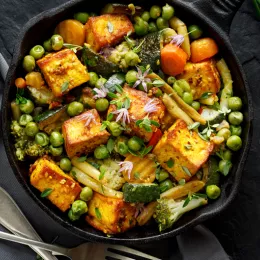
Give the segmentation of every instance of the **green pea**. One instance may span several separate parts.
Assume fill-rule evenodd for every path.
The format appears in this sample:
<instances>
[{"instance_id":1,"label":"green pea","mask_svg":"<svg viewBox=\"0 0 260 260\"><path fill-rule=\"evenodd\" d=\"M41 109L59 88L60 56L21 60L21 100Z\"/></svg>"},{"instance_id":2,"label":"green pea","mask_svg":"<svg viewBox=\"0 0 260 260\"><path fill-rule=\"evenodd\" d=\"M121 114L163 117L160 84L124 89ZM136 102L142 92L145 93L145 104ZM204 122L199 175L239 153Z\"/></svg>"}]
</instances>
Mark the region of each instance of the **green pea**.
<instances>
[{"instance_id":1,"label":"green pea","mask_svg":"<svg viewBox=\"0 0 260 260\"><path fill-rule=\"evenodd\" d=\"M169 25L168 21L164 19L161 17L159 17L158 19L157 17L156 24L159 30L162 30L169 27Z\"/></svg>"},{"instance_id":2,"label":"green pea","mask_svg":"<svg viewBox=\"0 0 260 260\"><path fill-rule=\"evenodd\" d=\"M140 61L139 57L134 51L130 50L131 51L128 51L125 55L124 59L127 65L130 66L136 66L139 62Z\"/></svg>"},{"instance_id":3,"label":"green pea","mask_svg":"<svg viewBox=\"0 0 260 260\"><path fill-rule=\"evenodd\" d=\"M189 83L185 80L183 79L179 79L181 80L177 80L176 83L177 84L184 90L182 91L188 92L192 91L191 90Z\"/></svg>"},{"instance_id":4,"label":"green pea","mask_svg":"<svg viewBox=\"0 0 260 260\"><path fill-rule=\"evenodd\" d=\"M183 93L184 93L183 89L179 86L177 82L175 82L173 86L173 88L177 93L180 97L183 97Z\"/></svg>"},{"instance_id":5,"label":"green pea","mask_svg":"<svg viewBox=\"0 0 260 260\"><path fill-rule=\"evenodd\" d=\"M91 87L95 87L96 84L99 78L98 77L97 73L93 72L89 72L89 76L90 78L88 82Z\"/></svg>"},{"instance_id":6,"label":"green pea","mask_svg":"<svg viewBox=\"0 0 260 260\"><path fill-rule=\"evenodd\" d=\"M219 163L219 171L226 176L229 172L231 168L230 165L230 161L226 160L221 160ZM228 172L226 172L227 170L228 168Z\"/></svg>"},{"instance_id":7,"label":"green pea","mask_svg":"<svg viewBox=\"0 0 260 260\"><path fill-rule=\"evenodd\" d=\"M34 122L31 122L27 123L27 124L25 128L25 132L27 136L34 137L39 131L39 129L36 123Z\"/></svg>"},{"instance_id":8,"label":"green pea","mask_svg":"<svg viewBox=\"0 0 260 260\"><path fill-rule=\"evenodd\" d=\"M216 199L220 196L221 192L220 188L218 186L214 185L210 185L206 187L206 193L208 197L208 198L212 199Z\"/></svg>"},{"instance_id":9,"label":"green pea","mask_svg":"<svg viewBox=\"0 0 260 260\"><path fill-rule=\"evenodd\" d=\"M230 130L226 128L222 128L219 132L218 130L217 136L222 137L223 137L226 142L227 140L231 135L231 134Z\"/></svg>"},{"instance_id":10,"label":"green pea","mask_svg":"<svg viewBox=\"0 0 260 260\"><path fill-rule=\"evenodd\" d=\"M35 60L33 56L29 55L28 55L24 57L23 62L23 68L28 72L30 72L34 70L36 65L35 62Z\"/></svg>"},{"instance_id":11,"label":"green pea","mask_svg":"<svg viewBox=\"0 0 260 260\"><path fill-rule=\"evenodd\" d=\"M161 183L162 182L169 178L169 173L167 171L163 170L162 169L159 173L157 180Z\"/></svg>"},{"instance_id":12,"label":"green pea","mask_svg":"<svg viewBox=\"0 0 260 260\"><path fill-rule=\"evenodd\" d=\"M31 100L27 99L26 101L27 102L23 104L19 104L19 107L21 111L22 112L26 114L29 114L33 112L34 108L34 104Z\"/></svg>"},{"instance_id":13,"label":"green pea","mask_svg":"<svg viewBox=\"0 0 260 260\"><path fill-rule=\"evenodd\" d=\"M35 58L35 60L37 60L41 58L43 57L41 56L43 56L45 52L44 48L40 45L37 45L35 46L31 49L29 54Z\"/></svg>"},{"instance_id":14,"label":"green pea","mask_svg":"<svg viewBox=\"0 0 260 260\"><path fill-rule=\"evenodd\" d=\"M43 44L43 46L46 52L51 52L52 50L52 46L51 39L47 39L49 40L45 40Z\"/></svg>"},{"instance_id":15,"label":"green pea","mask_svg":"<svg viewBox=\"0 0 260 260\"><path fill-rule=\"evenodd\" d=\"M136 23L134 24L135 32L138 36L143 36L147 34L148 32L149 26L147 22L145 21L140 17L135 17L135 21Z\"/></svg>"},{"instance_id":16,"label":"green pea","mask_svg":"<svg viewBox=\"0 0 260 260\"><path fill-rule=\"evenodd\" d=\"M109 101L105 98L99 98L101 99L97 99L95 105L96 105L96 109L100 112L103 112L107 110L109 105Z\"/></svg>"},{"instance_id":17,"label":"green pea","mask_svg":"<svg viewBox=\"0 0 260 260\"><path fill-rule=\"evenodd\" d=\"M126 75L125 78L127 83L130 84L134 84L137 80L137 72L134 70L129 70Z\"/></svg>"},{"instance_id":18,"label":"green pea","mask_svg":"<svg viewBox=\"0 0 260 260\"><path fill-rule=\"evenodd\" d=\"M28 123L33 121L33 117L31 115L27 114L23 114L19 119L19 124L22 126L26 126L27 124Z\"/></svg>"},{"instance_id":19,"label":"green pea","mask_svg":"<svg viewBox=\"0 0 260 260\"><path fill-rule=\"evenodd\" d=\"M229 109L231 109L233 111L237 111L241 110L242 106L242 102L241 98L237 97L231 97L228 99L228 103Z\"/></svg>"},{"instance_id":20,"label":"green pea","mask_svg":"<svg viewBox=\"0 0 260 260\"><path fill-rule=\"evenodd\" d=\"M197 112L200 108L200 103L197 101L193 101L191 105Z\"/></svg>"},{"instance_id":21,"label":"green pea","mask_svg":"<svg viewBox=\"0 0 260 260\"><path fill-rule=\"evenodd\" d=\"M88 21L89 17L89 14L85 12L79 12L74 14L74 19L79 21L83 24L84 24Z\"/></svg>"},{"instance_id":22,"label":"green pea","mask_svg":"<svg viewBox=\"0 0 260 260\"><path fill-rule=\"evenodd\" d=\"M158 97L164 96L163 95L163 93L161 89L160 88L156 88L155 96Z\"/></svg>"},{"instance_id":23,"label":"green pea","mask_svg":"<svg viewBox=\"0 0 260 260\"><path fill-rule=\"evenodd\" d=\"M122 131L122 129L120 125L121 124L119 124L116 122L113 121L109 123L108 128L110 132L112 135L113 136L117 137L121 135Z\"/></svg>"},{"instance_id":24,"label":"green pea","mask_svg":"<svg viewBox=\"0 0 260 260\"><path fill-rule=\"evenodd\" d=\"M60 156L61 155L63 151L63 147L62 146L60 147L53 147L51 144L49 147L50 153L54 156Z\"/></svg>"},{"instance_id":25,"label":"green pea","mask_svg":"<svg viewBox=\"0 0 260 260\"><path fill-rule=\"evenodd\" d=\"M80 194L80 199L84 201L88 201L92 198L93 194L93 190L90 188L86 186L86 187L83 188Z\"/></svg>"},{"instance_id":26,"label":"green pea","mask_svg":"<svg viewBox=\"0 0 260 260\"><path fill-rule=\"evenodd\" d=\"M74 101L70 103L67 108L67 112L69 116L76 116L83 112L84 108L84 105L82 103L75 101Z\"/></svg>"},{"instance_id":27,"label":"green pea","mask_svg":"<svg viewBox=\"0 0 260 260\"><path fill-rule=\"evenodd\" d=\"M143 12L143 14L141 16L141 17L144 21L148 22L150 18L150 13L147 11Z\"/></svg>"},{"instance_id":28,"label":"green pea","mask_svg":"<svg viewBox=\"0 0 260 260\"><path fill-rule=\"evenodd\" d=\"M240 137L235 135L231 135L233 136L229 137L226 143L227 147L231 150L234 151L238 151L242 146L242 141Z\"/></svg>"},{"instance_id":29,"label":"green pea","mask_svg":"<svg viewBox=\"0 0 260 260\"><path fill-rule=\"evenodd\" d=\"M49 144L49 137L47 136L48 135L42 132L38 133L35 135L35 143L38 144L43 147Z\"/></svg>"},{"instance_id":30,"label":"green pea","mask_svg":"<svg viewBox=\"0 0 260 260\"><path fill-rule=\"evenodd\" d=\"M50 136L50 142L53 147L58 147L62 145L63 145L64 141L64 140L61 133L57 131L53 131Z\"/></svg>"},{"instance_id":31,"label":"green pea","mask_svg":"<svg viewBox=\"0 0 260 260\"><path fill-rule=\"evenodd\" d=\"M150 17L154 19L158 18L161 14L162 10L160 6L154 5L150 8Z\"/></svg>"},{"instance_id":32,"label":"green pea","mask_svg":"<svg viewBox=\"0 0 260 260\"><path fill-rule=\"evenodd\" d=\"M173 85L176 81L176 78L172 76L170 76L169 78L168 76L167 82L169 85Z\"/></svg>"},{"instance_id":33,"label":"green pea","mask_svg":"<svg viewBox=\"0 0 260 260\"><path fill-rule=\"evenodd\" d=\"M223 159L229 161L231 161L232 157L232 152L229 150L225 150L223 153Z\"/></svg>"},{"instance_id":34,"label":"green pea","mask_svg":"<svg viewBox=\"0 0 260 260\"><path fill-rule=\"evenodd\" d=\"M80 217L80 215L75 215L71 209L70 209L68 213L68 216L71 221L77 221Z\"/></svg>"},{"instance_id":35,"label":"green pea","mask_svg":"<svg viewBox=\"0 0 260 260\"><path fill-rule=\"evenodd\" d=\"M188 28L188 30L190 38L194 40L200 38L203 32L202 30L199 26L195 25L190 25Z\"/></svg>"},{"instance_id":36,"label":"green pea","mask_svg":"<svg viewBox=\"0 0 260 260\"><path fill-rule=\"evenodd\" d=\"M159 31L158 30L157 26L155 22L149 22L148 26L148 30L150 33L155 32Z\"/></svg>"},{"instance_id":37,"label":"green pea","mask_svg":"<svg viewBox=\"0 0 260 260\"><path fill-rule=\"evenodd\" d=\"M162 7L162 18L166 20L170 20L174 15L174 8L168 4L166 4L166 5Z\"/></svg>"},{"instance_id":38,"label":"green pea","mask_svg":"<svg viewBox=\"0 0 260 260\"><path fill-rule=\"evenodd\" d=\"M243 127L239 126L230 125L230 127L231 135L235 135L240 136L242 133L242 128Z\"/></svg>"},{"instance_id":39,"label":"green pea","mask_svg":"<svg viewBox=\"0 0 260 260\"><path fill-rule=\"evenodd\" d=\"M169 179L167 179L163 181L159 184L160 192L162 193L172 188L173 186L173 184L171 180Z\"/></svg>"},{"instance_id":40,"label":"green pea","mask_svg":"<svg viewBox=\"0 0 260 260\"><path fill-rule=\"evenodd\" d=\"M62 158L60 161L60 168L65 171L68 172L71 170L72 166L70 159L66 158Z\"/></svg>"},{"instance_id":41,"label":"green pea","mask_svg":"<svg viewBox=\"0 0 260 260\"><path fill-rule=\"evenodd\" d=\"M182 96L184 102L190 105L191 105L193 101L193 97L191 93L188 92L184 92L183 94L183 98Z\"/></svg>"},{"instance_id":42,"label":"green pea","mask_svg":"<svg viewBox=\"0 0 260 260\"><path fill-rule=\"evenodd\" d=\"M104 86L107 80L108 79L106 79L102 77L98 79L95 85L95 87L99 89Z\"/></svg>"},{"instance_id":43,"label":"green pea","mask_svg":"<svg viewBox=\"0 0 260 260\"><path fill-rule=\"evenodd\" d=\"M235 111L237 112L232 112L228 115L228 119L229 121L232 125L236 125L236 126L241 124L243 120L243 114L240 112Z\"/></svg>"},{"instance_id":44,"label":"green pea","mask_svg":"<svg viewBox=\"0 0 260 260\"><path fill-rule=\"evenodd\" d=\"M61 49L62 49L64 41L63 40L62 36L57 34L56 34L52 36L51 39L51 45L53 50L58 51Z\"/></svg>"},{"instance_id":45,"label":"green pea","mask_svg":"<svg viewBox=\"0 0 260 260\"><path fill-rule=\"evenodd\" d=\"M72 211L74 215L80 216L81 215L87 212L88 210L88 208L86 202L81 200L77 200L73 202L71 208Z\"/></svg>"},{"instance_id":46,"label":"green pea","mask_svg":"<svg viewBox=\"0 0 260 260\"><path fill-rule=\"evenodd\" d=\"M138 141L136 137L133 137L129 139L127 143L128 146L131 150L136 152L140 150L142 146L141 145L139 141Z\"/></svg>"},{"instance_id":47,"label":"green pea","mask_svg":"<svg viewBox=\"0 0 260 260\"><path fill-rule=\"evenodd\" d=\"M89 17L94 17L98 15L94 12L90 12L89 15Z\"/></svg>"},{"instance_id":48,"label":"green pea","mask_svg":"<svg viewBox=\"0 0 260 260\"><path fill-rule=\"evenodd\" d=\"M117 147L118 151L119 154L124 155L128 153L128 147L126 143L121 141L117 143Z\"/></svg>"},{"instance_id":49,"label":"green pea","mask_svg":"<svg viewBox=\"0 0 260 260\"><path fill-rule=\"evenodd\" d=\"M96 159L107 159L109 156L109 152L106 146L102 145L98 147L94 150L94 155Z\"/></svg>"}]
</instances>

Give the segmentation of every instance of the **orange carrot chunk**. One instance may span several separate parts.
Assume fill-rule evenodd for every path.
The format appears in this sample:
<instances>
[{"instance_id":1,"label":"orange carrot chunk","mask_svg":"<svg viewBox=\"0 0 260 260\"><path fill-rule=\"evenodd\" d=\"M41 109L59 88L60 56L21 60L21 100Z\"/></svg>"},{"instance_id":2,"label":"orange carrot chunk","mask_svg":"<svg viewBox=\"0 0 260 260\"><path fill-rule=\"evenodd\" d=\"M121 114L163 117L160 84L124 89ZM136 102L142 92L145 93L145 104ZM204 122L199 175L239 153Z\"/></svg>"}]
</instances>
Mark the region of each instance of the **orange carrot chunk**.
<instances>
[{"instance_id":1,"label":"orange carrot chunk","mask_svg":"<svg viewBox=\"0 0 260 260\"><path fill-rule=\"evenodd\" d=\"M195 63L198 62L200 62L204 60L212 57L216 54L218 53L218 47L216 43L213 39L209 38L204 38L193 41L191 44L191 61Z\"/></svg>"},{"instance_id":2,"label":"orange carrot chunk","mask_svg":"<svg viewBox=\"0 0 260 260\"><path fill-rule=\"evenodd\" d=\"M17 78L15 81L15 86L18 88L24 88L28 85L26 85L26 81L22 78Z\"/></svg>"},{"instance_id":3,"label":"orange carrot chunk","mask_svg":"<svg viewBox=\"0 0 260 260\"><path fill-rule=\"evenodd\" d=\"M163 72L171 76L175 76L183 72L187 59L188 58L186 53L179 47L173 44L167 44L162 48L161 53L161 64Z\"/></svg>"}]
</instances>

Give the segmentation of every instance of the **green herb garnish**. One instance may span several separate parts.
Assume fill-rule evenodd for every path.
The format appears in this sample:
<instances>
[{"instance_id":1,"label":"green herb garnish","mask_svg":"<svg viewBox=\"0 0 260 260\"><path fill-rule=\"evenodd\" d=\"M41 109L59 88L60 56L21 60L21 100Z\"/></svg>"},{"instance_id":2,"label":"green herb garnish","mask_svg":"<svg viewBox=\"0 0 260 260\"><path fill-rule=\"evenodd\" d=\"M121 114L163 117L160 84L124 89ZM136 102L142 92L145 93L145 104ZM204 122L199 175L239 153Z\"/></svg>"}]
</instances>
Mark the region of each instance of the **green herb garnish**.
<instances>
[{"instance_id":1,"label":"green herb garnish","mask_svg":"<svg viewBox=\"0 0 260 260\"><path fill-rule=\"evenodd\" d=\"M203 100L208 98L212 95L214 94L211 92L206 92L202 94L200 98L201 99Z\"/></svg>"},{"instance_id":2,"label":"green herb garnish","mask_svg":"<svg viewBox=\"0 0 260 260\"><path fill-rule=\"evenodd\" d=\"M111 33L114 31L114 26L109 20L107 24L107 28L110 34Z\"/></svg>"},{"instance_id":3,"label":"green herb garnish","mask_svg":"<svg viewBox=\"0 0 260 260\"><path fill-rule=\"evenodd\" d=\"M95 213L98 219L101 220L102 218L102 216L99 210L99 208L95 208Z\"/></svg>"},{"instance_id":4,"label":"green herb garnish","mask_svg":"<svg viewBox=\"0 0 260 260\"><path fill-rule=\"evenodd\" d=\"M87 157L88 156L82 156L78 158L77 161L82 162L86 161Z\"/></svg>"},{"instance_id":5,"label":"green herb garnish","mask_svg":"<svg viewBox=\"0 0 260 260\"><path fill-rule=\"evenodd\" d=\"M62 84L61 89L62 94L63 93L68 89L69 85L69 81L66 81Z\"/></svg>"},{"instance_id":6,"label":"green herb garnish","mask_svg":"<svg viewBox=\"0 0 260 260\"><path fill-rule=\"evenodd\" d=\"M53 189L49 188L47 188L41 193L41 197L44 198L48 196L52 193Z\"/></svg>"},{"instance_id":7,"label":"green herb garnish","mask_svg":"<svg viewBox=\"0 0 260 260\"><path fill-rule=\"evenodd\" d=\"M174 161L171 159L169 159L166 163L169 168L172 168L174 164Z\"/></svg>"}]
</instances>

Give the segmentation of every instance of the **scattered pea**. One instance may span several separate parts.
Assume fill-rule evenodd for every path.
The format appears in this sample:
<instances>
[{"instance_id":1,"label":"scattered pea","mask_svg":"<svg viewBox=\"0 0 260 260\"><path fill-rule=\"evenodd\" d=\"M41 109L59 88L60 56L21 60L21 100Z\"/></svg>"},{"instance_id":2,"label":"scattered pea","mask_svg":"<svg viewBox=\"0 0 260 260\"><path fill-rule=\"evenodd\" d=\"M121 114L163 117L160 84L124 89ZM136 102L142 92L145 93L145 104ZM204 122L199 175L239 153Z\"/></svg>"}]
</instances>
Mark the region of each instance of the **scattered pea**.
<instances>
[{"instance_id":1,"label":"scattered pea","mask_svg":"<svg viewBox=\"0 0 260 260\"><path fill-rule=\"evenodd\" d=\"M166 5L162 7L162 18L166 20L170 20L174 15L174 8L168 4L166 4Z\"/></svg>"},{"instance_id":2,"label":"scattered pea","mask_svg":"<svg viewBox=\"0 0 260 260\"><path fill-rule=\"evenodd\" d=\"M41 58L43 57L41 56L43 56L45 52L44 48L40 45L37 45L35 46L31 49L29 54L35 58L35 60L37 60Z\"/></svg>"},{"instance_id":3,"label":"scattered pea","mask_svg":"<svg viewBox=\"0 0 260 260\"><path fill-rule=\"evenodd\" d=\"M126 75L125 78L127 83L130 84L134 84L137 80L137 72L134 70L129 70Z\"/></svg>"},{"instance_id":4,"label":"scattered pea","mask_svg":"<svg viewBox=\"0 0 260 260\"><path fill-rule=\"evenodd\" d=\"M160 192L162 193L172 188L173 186L173 184L171 180L169 179L167 179L163 181L159 184Z\"/></svg>"},{"instance_id":5,"label":"scattered pea","mask_svg":"<svg viewBox=\"0 0 260 260\"><path fill-rule=\"evenodd\" d=\"M36 123L34 122L31 122L27 123L25 128L25 132L27 136L34 137L39 131L39 129Z\"/></svg>"},{"instance_id":6,"label":"scattered pea","mask_svg":"<svg viewBox=\"0 0 260 260\"><path fill-rule=\"evenodd\" d=\"M158 30L157 26L155 22L149 22L148 26L148 30L150 33L155 32L159 31Z\"/></svg>"},{"instance_id":7,"label":"scattered pea","mask_svg":"<svg viewBox=\"0 0 260 260\"><path fill-rule=\"evenodd\" d=\"M58 147L62 145L63 145L64 141L64 140L61 133L57 131L53 131L50 136L50 142L53 147Z\"/></svg>"},{"instance_id":8,"label":"scattered pea","mask_svg":"<svg viewBox=\"0 0 260 260\"><path fill-rule=\"evenodd\" d=\"M35 62L35 60L33 56L29 55L28 55L24 57L23 62L23 68L28 72L30 72L34 70L36 65Z\"/></svg>"},{"instance_id":9,"label":"scattered pea","mask_svg":"<svg viewBox=\"0 0 260 260\"><path fill-rule=\"evenodd\" d=\"M169 27L169 25L168 21L164 19L161 17L159 17L158 19L157 17L156 24L159 30L162 30Z\"/></svg>"},{"instance_id":10,"label":"scattered pea","mask_svg":"<svg viewBox=\"0 0 260 260\"><path fill-rule=\"evenodd\" d=\"M143 12L143 14L141 16L141 17L144 21L148 22L150 18L150 13L147 11Z\"/></svg>"},{"instance_id":11,"label":"scattered pea","mask_svg":"<svg viewBox=\"0 0 260 260\"><path fill-rule=\"evenodd\" d=\"M94 150L94 155L96 159L107 159L109 156L109 152L106 146L102 145L98 147Z\"/></svg>"},{"instance_id":12,"label":"scattered pea","mask_svg":"<svg viewBox=\"0 0 260 260\"><path fill-rule=\"evenodd\" d=\"M229 129L227 128L222 128L219 132L218 130L217 136L223 137L226 142L227 140L231 135L231 133Z\"/></svg>"},{"instance_id":13,"label":"scattered pea","mask_svg":"<svg viewBox=\"0 0 260 260\"><path fill-rule=\"evenodd\" d=\"M127 144L130 150L131 148L131 150L136 152L139 151L141 149L141 145L135 137L133 137L129 139Z\"/></svg>"},{"instance_id":14,"label":"scattered pea","mask_svg":"<svg viewBox=\"0 0 260 260\"><path fill-rule=\"evenodd\" d=\"M70 159L66 158L62 158L60 161L60 168L65 171L68 172L71 170L72 166Z\"/></svg>"},{"instance_id":15,"label":"scattered pea","mask_svg":"<svg viewBox=\"0 0 260 260\"><path fill-rule=\"evenodd\" d=\"M112 121L108 126L108 128L111 134L116 137L120 136L121 132L122 134L122 129L120 125L121 124L116 123L118 122Z\"/></svg>"},{"instance_id":16,"label":"scattered pea","mask_svg":"<svg viewBox=\"0 0 260 260\"><path fill-rule=\"evenodd\" d=\"M56 34L52 36L51 39L51 45L53 50L58 51L61 49L62 49L64 41L63 40L62 36L57 34Z\"/></svg>"},{"instance_id":17,"label":"scattered pea","mask_svg":"<svg viewBox=\"0 0 260 260\"><path fill-rule=\"evenodd\" d=\"M190 105L191 105L193 101L193 97L191 93L187 92L184 92L182 97L184 102Z\"/></svg>"},{"instance_id":18,"label":"scattered pea","mask_svg":"<svg viewBox=\"0 0 260 260\"><path fill-rule=\"evenodd\" d=\"M242 146L242 141L240 137L235 135L231 135L233 136L229 137L226 143L227 147L233 151L238 151Z\"/></svg>"},{"instance_id":19,"label":"scattered pea","mask_svg":"<svg viewBox=\"0 0 260 260\"><path fill-rule=\"evenodd\" d=\"M136 66L140 61L138 54L131 50L129 51L125 54L125 55L124 59L127 65L130 66Z\"/></svg>"},{"instance_id":20,"label":"scattered pea","mask_svg":"<svg viewBox=\"0 0 260 260\"><path fill-rule=\"evenodd\" d=\"M200 38L203 32L201 28L197 25L190 25L188 28L188 32L191 39L194 40Z\"/></svg>"},{"instance_id":21,"label":"scattered pea","mask_svg":"<svg viewBox=\"0 0 260 260\"><path fill-rule=\"evenodd\" d=\"M43 46L46 52L51 52L52 50L52 48L51 39L47 39L49 40L45 40L43 44Z\"/></svg>"},{"instance_id":22,"label":"scattered pea","mask_svg":"<svg viewBox=\"0 0 260 260\"><path fill-rule=\"evenodd\" d=\"M100 78L96 81L95 87L99 89L104 86L107 80L108 79L106 79L102 77Z\"/></svg>"},{"instance_id":23,"label":"scattered pea","mask_svg":"<svg viewBox=\"0 0 260 260\"><path fill-rule=\"evenodd\" d=\"M19 119L19 124L22 126L26 126L27 124L28 123L33 121L33 117L31 115L27 114L23 114Z\"/></svg>"},{"instance_id":24,"label":"scattered pea","mask_svg":"<svg viewBox=\"0 0 260 260\"><path fill-rule=\"evenodd\" d=\"M41 145L39 146L43 146L43 147L49 144L49 137L47 136L48 135L42 132L38 133L35 135L35 143Z\"/></svg>"},{"instance_id":25,"label":"scattered pea","mask_svg":"<svg viewBox=\"0 0 260 260\"><path fill-rule=\"evenodd\" d=\"M81 200L77 200L73 202L71 208L72 211L74 215L79 216L87 212L88 208L86 202Z\"/></svg>"},{"instance_id":26,"label":"scattered pea","mask_svg":"<svg viewBox=\"0 0 260 260\"><path fill-rule=\"evenodd\" d=\"M96 109L100 112L103 112L107 110L109 105L109 101L105 98L99 98L101 99L97 99L95 105L96 105Z\"/></svg>"},{"instance_id":27,"label":"scattered pea","mask_svg":"<svg viewBox=\"0 0 260 260\"><path fill-rule=\"evenodd\" d=\"M193 101L191 105L197 112L200 108L200 103L197 101Z\"/></svg>"},{"instance_id":28,"label":"scattered pea","mask_svg":"<svg viewBox=\"0 0 260 260\"><path fill-rule=\"evenodd\" d=\"M234 135L240 136L242 132L242 128L243 127L239 126L230 125L230 129L232 137Z\"/></svg>"},{"instance_id":29,"label":"scattered pea","mask_svg":"<svg viewBox=\"0 0 260 260\"><path fill-rule=\"evenodd\" d=\"M170 76L169 78L168 76L167 82L169 85L173 85L176 81L176 78L172 76Z\"/></svg>"},{"instance_id":30,"label":"scattered pea","mask_svg":"<svg viewBox=\"0 0 260 260\"><path fill-rule=\"evenodd\" d=\"M231 97L228 99L228 103L229 109L231 109L233 111L237 111L241 110L242 106L242 102L241 98L237 97Z\"/></svg>"},{"instance_id":31,"label":"scattered pea","mask_svg":"<svg viewBox=\"0 0 260 260\"><path fill-rule=\"evenodd\" d=\"M89 17L89 14L85 12L79 12L74 14L74 19L79 21L83 24L84 24L88 21Z\"/></svg>"},{"instance_id":32,"label":"scattered pea","mask_svg":"<svg viewBox=\"0 0 260 260\"><path fill-rule=\"evenodd\" d=\"M90 188L86 186L86 187L83 188L80 194L80 199L84 201L88 201L92 198L93 194L93 190Z\"/></svg>"},{"instance_id":33,"label":"scattered pea","mask_svg":"<svg viewBox=\"0 0 260 260\"><path fill-rule=\"evenodd\" d=\"M61 155L63 151L63 147L62 146L60 147L53 147L51 144L49 147L50 153L54 156L60 156Z\"/></svg>"},{"instance_id":34,"label":"scattered pea","mask_svg":"<svg viewBox=\"0 0 260 260\"><path fill-rule=\"evenodd\" d=\"M169 173L167 171L163 170L162 169L159 173L158 178L157 180L161 183L163 181L164 181L169 178Z\"/></svg>"},{"instance_id":35,"label":"scattered pea","mask_svg":"<svg viewBox=\"0 0 260 260\"><path fill-rule=\"evenodd\" d=\"M243 120L243 114L240 112L234 111L236 112L232 112L228 115L228 119L229 121L232 125L236 125L236 126L241 124Z\"/></svg>"},{"instance_id":36,"label":"scattered pea","mask_svg":"<svg viewBox=\"0 0 260 260\"><path fill-rule=\"evenodd\" d=\"M27 99L26 101L27 102L23 104L19 104L19 107L21 111L22 112L26 114L29 114L33 112L34 108L34 104L31 100Z\"/></svg>"},{"instance_id":37,"label":"scattered pea","mask_svg":"<svg viewBox=\"0 0 260 260\"><path fill-rule=\"evenodd\" d=\"M84 105L82 103L75 101L74 101L70 103L67 108L67 112L69 116L76 116L83 112L84 108Z\"/></svg>"},{"instance_id":38,"label":"scattered pea","mask_svg":"<svg viewBox=\"0 0 260 260\"><path fill-rule=\"evenodd\" d=\"M89 72L89 76L90 78L88 82L91 87L95 87L96 84L99 78L98 77L97 73L93 72Z\"/></svg>"},{"instance_id":39,"label":"scattered pea","mask_svg":"<svg viewBox=\"0 0 260 260\"><path fill-rule=\"evenodd\" d=\"M214 185L210 185L206 187L206 192L207 196L211 199L216 199L220 196L221 192L220 188L218 186Z\"/></svg>"},{"instance_id":40,"label":"scattered pea","mask_svg":"<svg viewBox=\"0 0 260 260\"><path fill-rule=\"evenodd\" d=\"M162 10L160 6L154 5L150 8L150 17L154 19L158 18L161 14Z\"/></svg>"}]
</instances>

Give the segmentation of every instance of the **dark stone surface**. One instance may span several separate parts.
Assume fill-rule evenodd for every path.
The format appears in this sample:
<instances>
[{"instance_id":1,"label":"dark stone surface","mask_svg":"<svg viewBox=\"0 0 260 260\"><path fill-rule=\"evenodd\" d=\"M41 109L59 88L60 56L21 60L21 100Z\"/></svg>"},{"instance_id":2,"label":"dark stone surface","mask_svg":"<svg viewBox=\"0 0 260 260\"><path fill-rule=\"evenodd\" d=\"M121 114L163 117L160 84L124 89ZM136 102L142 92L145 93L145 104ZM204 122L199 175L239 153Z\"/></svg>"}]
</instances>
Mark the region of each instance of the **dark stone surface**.
<instances>
[{"instance_id":1,"label":"dark stone surface","mask_svg":"<svg viewBox=\"0 0 260 260\"><path fill-rule=\"evenodd\" d=\"M233 22L230 33L231 42L245 70L253 98L255 111L254 132L252 146L244 172L240 191L237 197L230 207L223 213L219 216L206 223L218 238L228 253L235 259L260 259L260 237L259 233L260 207L258 200L260 196L260 168L258 161L260 158L258 151L260 136L259 132L260 124L259 112L260 107L259 102L260 91L258 85L260 81L260 50L259 46L260 38L260 23L256 21L253 12L252 0L245 0L242 6L238 12ZM82 242L82 240L74 236L62 227L57 225L53 220L42 211L22 189L12 173L3 148L2 142L0 142L0 160L1 170L0 185L8 191L13 197L41 236L46 242L50 242L57 238L57 243L66 246L73 246ZM32 17L43 10L46 10L66 1L63 0L50 0L42 1L38 0L28 1L24 0L20 1L14 0L0 0L0 51L9 62L19 29ZM10 260L11 259L35 259L35 254L29 249L23 246L0 242L0 259ZM177 247L175 239L162 241L158 244L146 245L144 250L169 260L169 253L173 252L177 255ZM180 259L179 256L173 259Z\"/></svg>"}]
</instances>

